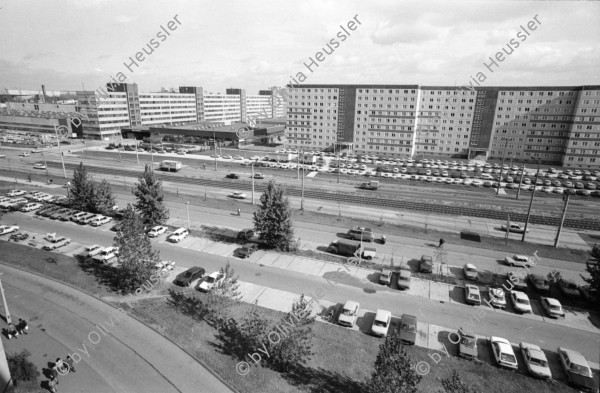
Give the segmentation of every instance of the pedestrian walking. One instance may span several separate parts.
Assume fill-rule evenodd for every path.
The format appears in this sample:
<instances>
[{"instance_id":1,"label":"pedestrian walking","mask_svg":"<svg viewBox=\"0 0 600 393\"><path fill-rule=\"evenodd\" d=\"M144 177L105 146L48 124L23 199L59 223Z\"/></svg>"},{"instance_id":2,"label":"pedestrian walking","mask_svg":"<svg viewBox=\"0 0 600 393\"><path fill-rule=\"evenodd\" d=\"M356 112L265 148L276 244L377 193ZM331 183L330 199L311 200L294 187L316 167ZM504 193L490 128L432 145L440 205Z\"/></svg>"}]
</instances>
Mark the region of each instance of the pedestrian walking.
<instances>
[{"instance_id":1,"label":"pedestrian walking","mask_svg":"<svg viewBox=\"0 0 600 393\"><path fill-rule=\"evenodd\" d=\"M69 354L66 359L66 363L67 363L69 368L69 372L75 372L74 366L74 362L72 358L71 358Z\"/></svg>"},{"instance_id":2,"label":"pedestrian walking","mask_svg":"<svg viewBox=\"0 0 600 393\"><path fill-rule=\"evenodd\" d=\"M237 211L237 215L240 216L241 216L241 211L238 207Z\"/></svg>"},{"instance_id":3,"label":"pedestrian walking","mask_svg":"<svg viewBox=\"0 0 600 393\"><path fill-rule=\"evenodd\" d=\"M439 248L442 248L445 242L445 241L442 237L439 241Z\"/></svg>"},{"instance_id":4,"label":"pedestrian walking","mask_svg":"<svg viewBox=\"0 0 600 393\"><path fill-rule=\"evenodd\" d=\"M53 393L57 393L57 389L56 386L58 383L58 379L52 376L48 382L48 384L49 390Z\"/></svg>"},{"instance_id":5,"label":"pedestrian walking","mask_svg":"<svg viewBox=\"0 0 600 393\"><path fill-rule=\"evenodd\" d=\"M7 336L9 340L13 337L16 339L19 334L14 324L13 323L9 323L7 332Z\"/></svg>"},{"instance_id":6,"label":"pedestrian walking","mask_svg":"<svg viewBox=\"0 0 600 393\"><path fill-rule=\"evenodd\" d=\"M17 332L21 334L28 334L27 332L28 328L28 324L27 324L26 320L19 318L19 322L17 325Z\"/></svg>"},{"instance_id":7,"label":"pedestrian walking","mask_svg":"<svg viewBox=\"0 0 600 393\"><path fill-rule=\"evenodd\" d=\"M62 358L57 358L55 363L55 367L58 373L59 373L62 375L64 375L68 373L68 369L65 368L67 367L65 364L61 359Z\"/></svg>"},{"instance_id":8,"label":"pedestrian walking","mask_svg":"<svg viewBox=\"0 0 600 393\"><path fill-rule=\"evenodd\" d=\"M203 169L206 170L206 165L207 164L203 163Z\"/></svg>"}]
</instances>

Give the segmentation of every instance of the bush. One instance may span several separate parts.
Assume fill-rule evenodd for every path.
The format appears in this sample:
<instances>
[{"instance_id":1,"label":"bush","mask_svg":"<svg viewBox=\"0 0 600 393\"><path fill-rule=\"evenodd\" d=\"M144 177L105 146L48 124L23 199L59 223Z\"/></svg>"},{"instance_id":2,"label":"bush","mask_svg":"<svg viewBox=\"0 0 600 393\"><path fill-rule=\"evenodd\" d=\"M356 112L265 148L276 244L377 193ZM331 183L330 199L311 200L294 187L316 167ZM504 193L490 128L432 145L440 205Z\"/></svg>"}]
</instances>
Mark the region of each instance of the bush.
<instances>
[{"instance_id":1,"label":"bush","mask_svg":"<svg viewBox=\"0 0 600 393\"><path fill-rule=\"evenodd\" d=\"M30 381L36 383L38 378L40 374L35 365L29 360L30 352L25 349L21 352L16 354L8 354L7 357L8 365L11 376L16 386L20 381Z\"/></svg>"}]
</instances>

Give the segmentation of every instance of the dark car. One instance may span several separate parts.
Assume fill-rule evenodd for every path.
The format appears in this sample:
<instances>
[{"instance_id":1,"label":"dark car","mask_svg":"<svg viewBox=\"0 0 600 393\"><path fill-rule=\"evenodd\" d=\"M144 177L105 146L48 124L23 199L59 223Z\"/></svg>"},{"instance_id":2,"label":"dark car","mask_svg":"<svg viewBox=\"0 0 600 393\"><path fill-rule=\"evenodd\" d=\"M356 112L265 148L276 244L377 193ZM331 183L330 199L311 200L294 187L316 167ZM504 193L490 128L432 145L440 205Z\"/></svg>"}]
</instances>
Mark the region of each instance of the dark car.
<instances>
[{"instance_id":1,"label":"dark car","mask_svg":"<svg viewBox=\"0 0 600 393\"><path fill-rule=\"evenodd\" d=\"M466 331L461 328L458 333L460 338L459 347L459 355L464 358L476 360L478 356L477 341L476 337L472 331Z\"/></svg>"},{"instance_id":2,"label":"dark car","mask_svg":"<svg viewBox=\"0 0 600 393\"><path fill-rule=\"evenodd\" d=\"M539 274L529 274L527 278L533 289L538 292L547 292L550 290L550 286L548 280L543 276Z\"/></svg>"},{"instance_id":3,"label":"dark car","mask_svg":"<svg viewBox=\"0 0 600 393\"><path fill-rule=\"evenodd\" d=\"M401 318L400 335L400 340L408 344L414 345L416 341L416 337L417 333L416 329L417 325L417 318L411 315L403 314Z\"/></svg>"},{"instance_id":4,"label":"dark car","mask_svg":"<svg viewBox=\"0 0 600 393\"><path fill-rule=\"evenodd\" d=\"M247 241L253 238L254 236L254 231L251 229L244 229L240 231L237 236L237 239L241 241Z\"/></svg>"},{"instance_id":5,"label":"dark car","mask_svg":"<svg viewBox=\"0 0 600 393\"><path fill-rule=\"evenodd\" d=\"M234 255L240 258L246 258L251 256L254 252L258 250L258 245L254 243L248 243L234 251Z\"/></svg>"},{"instance_id":6,"label":"dark car","mask_svg":"<svg viewBox=\"0 0 600 393\"><path fill-rule=\"evenodd\" d=\"M195 266L181 273L175 278L174 283L175 284L180 286L189 287L195 280L203 277L205 273L205 269L200 267Z\"/></svg>"},{"instance_id":7,"label":"dark car","mask_svg":"<svg viewBox=\"0 0 600 393\"><path fill-rule=\"evenodd\" d=\"M226 178L233 179L239 179L239 175L238 175L234 173L229 173L231 174L226 175Z\"/></svg>"},{"instance_id":8,"label":"dark car","mask_svg":"<svg viewBox=\"0 0 600 393\"><path fill-rule=\"evenodd\" d=\"M573 281L566 279L561 279L558 284L561 293L566 296L569 297L578 298L582 297L579 291L579 286Z\"/></svg>"},{"instance_id":9,"label":"dark car","mask_svg":"<svg viewBox=\"0 0 600 393\"><path fill-rule=\"evenodd\" d=\"M121 230L122 226L122 224L116 224L110 228L111 231L118 232Z\"/></svg>"},{"instance_id":10,"label":"dark car","mask_svg":"<svg viewBox=\"0 0 600 393\"><path fill-rule=\"evenodd\" d=\"M63 208L55 212L53 212L50 216L50 218L55 220L58 219L64 214L70 211L71 210L67 208Z\"/></svg>"},{"instance_id":11,"label":"dark car","mask_svg":"<svg viewBox=\"0 0 600 393\"><path fill-rule=\"evenodd\" d=\"M431 273L432 273L433 269L433 261L431 256L422 255L420 262L419 267L420 272Z\"/></svg>"}]
</instances>

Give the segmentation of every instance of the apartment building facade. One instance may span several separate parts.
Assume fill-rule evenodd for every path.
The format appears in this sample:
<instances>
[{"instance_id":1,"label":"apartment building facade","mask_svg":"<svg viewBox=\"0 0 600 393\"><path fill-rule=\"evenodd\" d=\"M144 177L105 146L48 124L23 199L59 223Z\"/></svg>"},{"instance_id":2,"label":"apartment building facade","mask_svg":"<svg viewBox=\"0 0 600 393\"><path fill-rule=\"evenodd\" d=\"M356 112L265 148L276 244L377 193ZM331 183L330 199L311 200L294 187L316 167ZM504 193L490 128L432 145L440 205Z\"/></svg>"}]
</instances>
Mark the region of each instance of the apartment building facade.
<instances>
[{"instance_id":1,"label":"apartment building facade","mask_svg":"<svg viewBox=\"0 0 600 393\"><path fill-rule=\"evenodd\" d=\"M566 166L594 168L600 166L600 115L600 86L534 87L489 87L459 88L452 86L382 85L288 85L288 99L286 136L291 147L310 149L333 149L347 147L357 153L396 157L503 158L520 161L534 161L539 159L543 162Z\"/></svg>"}]
</instances>

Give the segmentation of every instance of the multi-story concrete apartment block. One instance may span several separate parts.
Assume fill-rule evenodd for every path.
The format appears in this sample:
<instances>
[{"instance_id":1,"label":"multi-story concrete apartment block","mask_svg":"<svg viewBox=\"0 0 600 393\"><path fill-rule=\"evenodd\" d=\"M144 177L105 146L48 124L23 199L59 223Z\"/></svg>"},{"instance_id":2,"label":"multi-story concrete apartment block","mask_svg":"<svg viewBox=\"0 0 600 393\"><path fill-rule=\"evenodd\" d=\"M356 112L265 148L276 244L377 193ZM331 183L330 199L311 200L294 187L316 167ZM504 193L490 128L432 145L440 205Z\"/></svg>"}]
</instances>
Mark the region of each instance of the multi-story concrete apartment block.
<instances>
[{"instance_id":1,"label":"multi-story concrete apartment block","mask_svg":"<svg viewBox=\"0 0 600 393\"><path fill-rule=\"evenodd\" d=\"M204 105L204 121L221 122L227 125L241 121L242 117L240 95L217 93L207 93L205 92L203 97Z\"/></svg>"},{"instance_id":2,"label":"multi-story concrete apartment block","mask_svg":"<svg viewBox=\"0 0 600 393\"><path fill-rule=\"evenodd\" d=\"M84 116L82 119L83 127L83 137L87 139L107 140L120 138L120 131L122 127L128 127L132 125L130 121L130 112L127 95L126 91L108 91L105 95L101 96L92 91L78 91L77 96L78 106Z\"/></svg>"},{"instance_id":3,"label":"multi-story concrete apartment block","mask_svg":"<svg viewBox=\"0 0 600 393\"><path fill-rule=\"evenodd\" d=\"M402 157L493 158L532 162L538 160L550 164L580 167L598 167L600 159L595 158L600 154L599 86L537 87L472 87L400 85L289 85L286 136L291 147L334 150L339 147L349 148L356 153Z\"/></svg>"},{"instance_id":4,"label":"multi-story concrete apartment block","mask_svg":"<svg viewBox=\"0 0 600 393\"><path fill-rule=\"evenodd\" d=\"M141 117L141 125L147 125L170 124L177 125L197 122L196 101L196 96L193 94L171 93L140 93L139 97Z\"/></svg>"}]
</instances>

